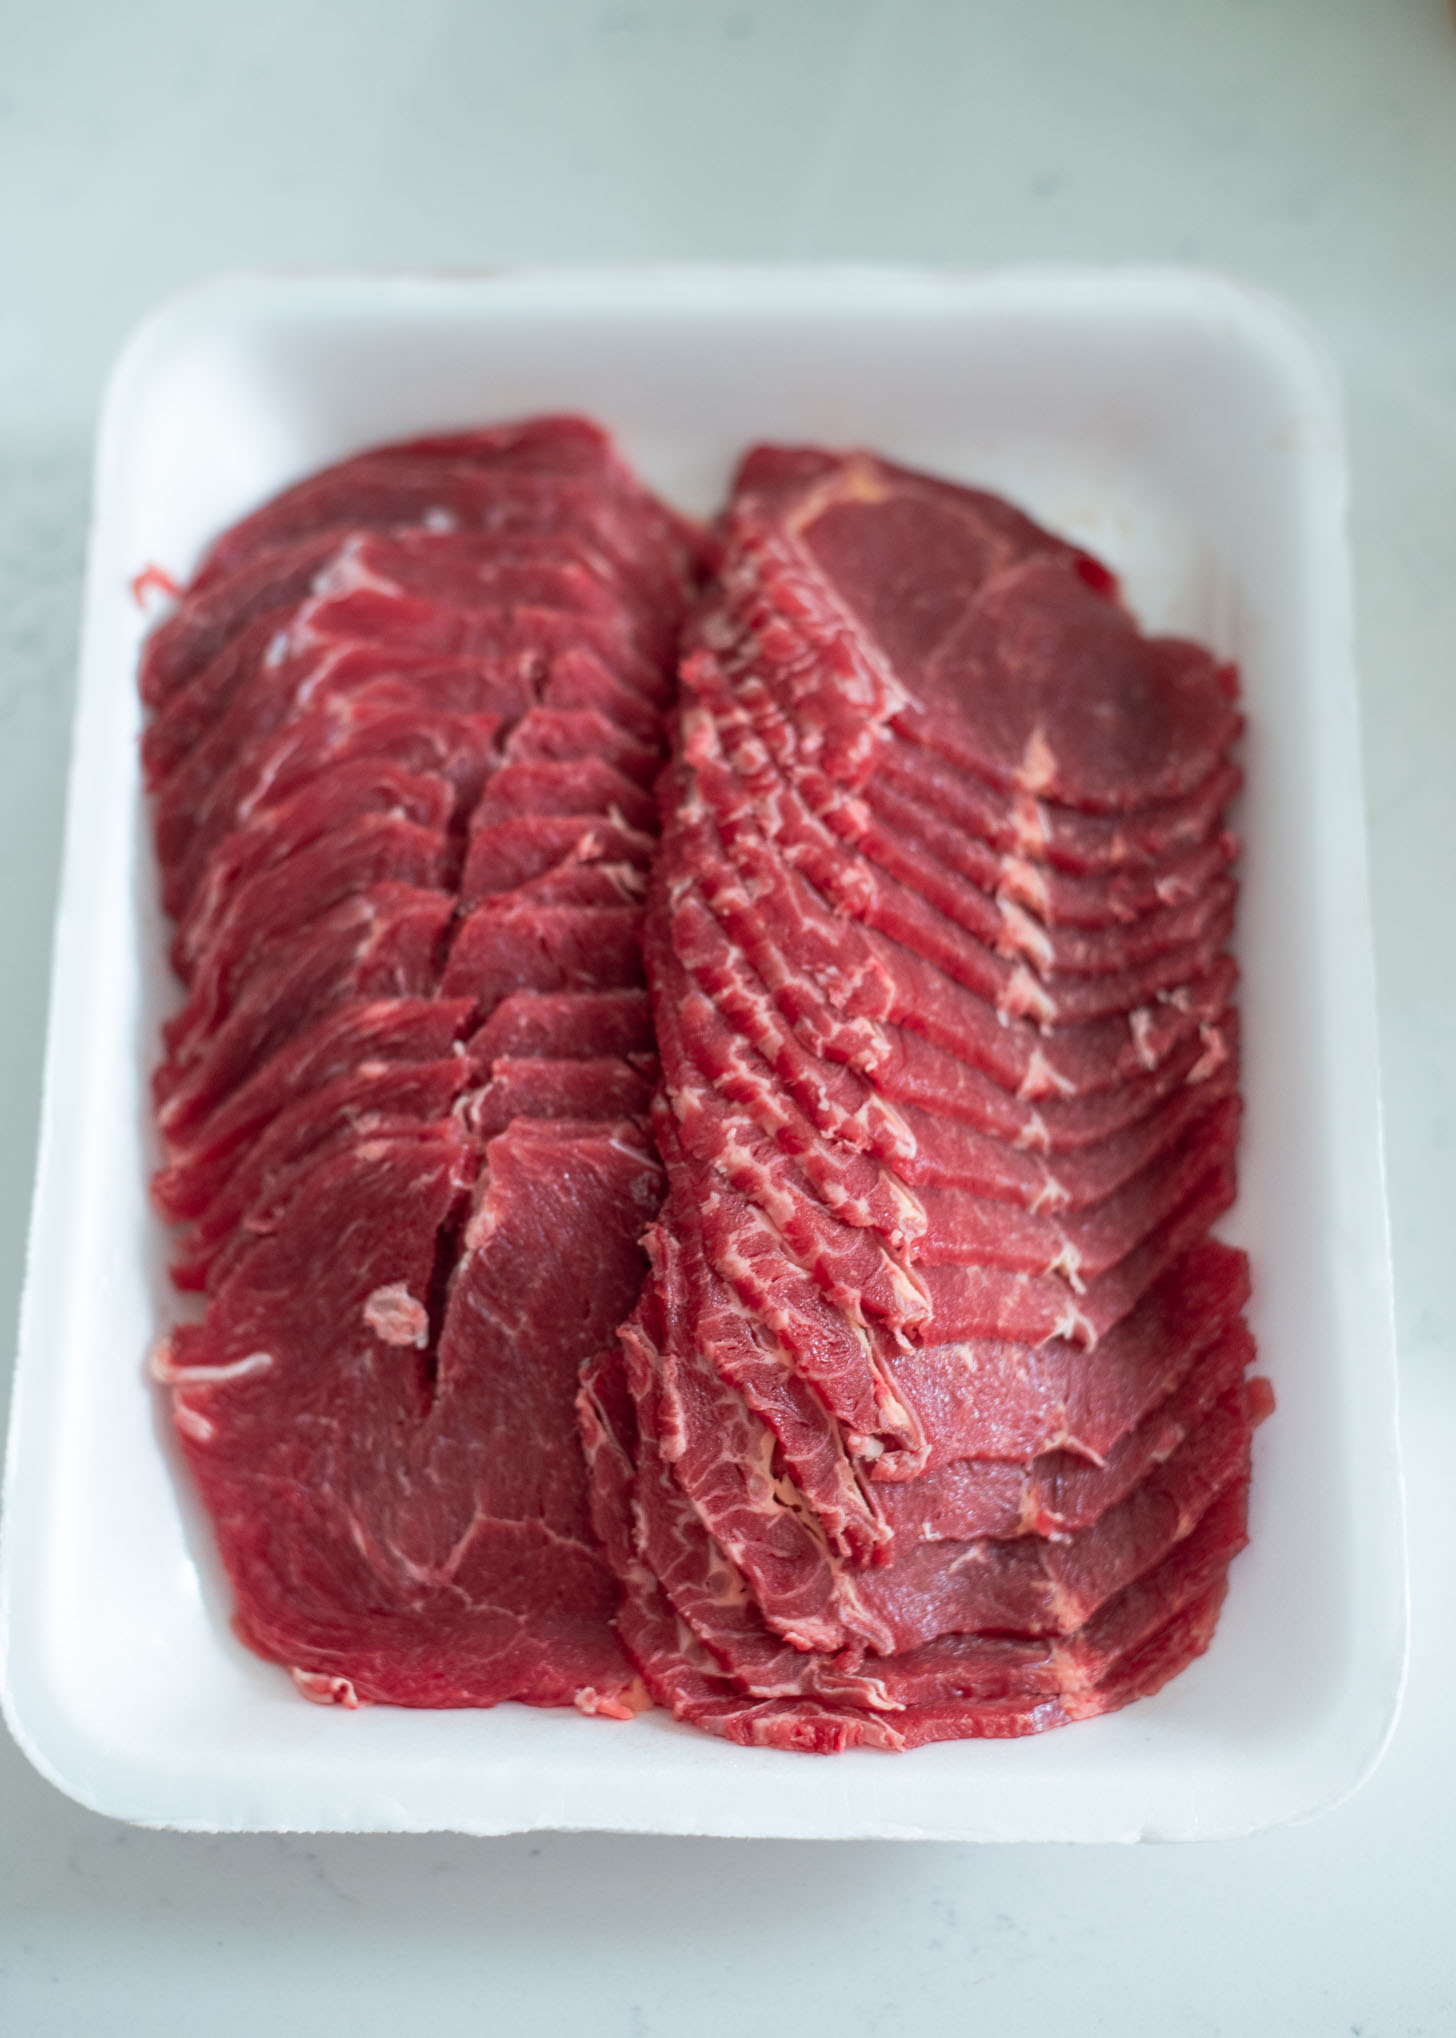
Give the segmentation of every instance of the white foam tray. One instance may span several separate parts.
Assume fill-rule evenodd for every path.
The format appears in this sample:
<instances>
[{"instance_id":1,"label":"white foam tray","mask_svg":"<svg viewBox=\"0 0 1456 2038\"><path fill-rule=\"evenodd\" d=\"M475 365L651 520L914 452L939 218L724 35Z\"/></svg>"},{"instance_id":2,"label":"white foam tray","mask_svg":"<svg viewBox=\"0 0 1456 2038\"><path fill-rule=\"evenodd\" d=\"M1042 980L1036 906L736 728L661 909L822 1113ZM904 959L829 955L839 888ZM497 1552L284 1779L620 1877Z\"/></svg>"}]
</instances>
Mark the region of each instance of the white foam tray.
<instances>
[{"instance_id":1,"label":"white foam tray","mask_svg":"<svg viewBox=\"0 0 1456 2038\"><path fill-rule=\"evenodd\" d=\"M1321 360L1277 307L1227 281L1172 271L1011 272L969 277L848 269L517 274L477 279L232 276L173 300L139 329L114 373L101 432L39 1166L10 1448L0 1587L6 1718L36 1767L83 1804L136 1822L194 1829L458 1830L486 1834L548 1827L767 1836L1116 1840L1232 1836L1308 1815L1348 1794L1376 1763L1395 1717L1405 1654L1405 1598L1390 1292L1338 403ZM228 1594L143 1361L169 1311L164 1239L144 1196L152 1152L145 1085L168 988L137 767L136 653L144 625L127 584L150 561L185 575L216 530L297 476L373 440L548 408L581 408L605 421L652 484L691 510L719 502L735 453L757 437L856 444L1001 490L1112 561L1146 623L1196 634L1242 662L1249 716L1242 914L1247 1112L1239 1204L1223 1229L1254 1256L1253 1323L1280 1405L1256 1439L1251 1532L1212 1651L1153 1701L1036 1740L818 1759L727 1747L654 1713L627 1726L507 1705L489 1714L317 1709L231 1637Z\"/></svg>"}]
</instances>

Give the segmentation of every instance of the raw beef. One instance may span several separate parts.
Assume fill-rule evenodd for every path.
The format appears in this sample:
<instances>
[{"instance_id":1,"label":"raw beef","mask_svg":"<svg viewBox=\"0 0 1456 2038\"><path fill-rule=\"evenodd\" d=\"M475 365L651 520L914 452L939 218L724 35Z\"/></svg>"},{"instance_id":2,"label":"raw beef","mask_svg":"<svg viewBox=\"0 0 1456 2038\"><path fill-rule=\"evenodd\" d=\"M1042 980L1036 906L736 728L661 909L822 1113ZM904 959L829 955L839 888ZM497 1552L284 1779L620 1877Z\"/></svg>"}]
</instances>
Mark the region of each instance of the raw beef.
<instances>
[{"instance_id":1,"label":"raw beef","mask_svg":"<svg viewBox=\"0 0 1456 2038\"><path fill-rule=\"evenodd\" d=\"M1142 636L1105 569L996 500L856 455L759 448L740 469L716 580L689 624L672 765L661 781L664 840L648 886L644 954L662 1077L652 1119L668 1193L647 1242L651 1273L620 1344L587 1366L579 1406L595 1522L624 1592L618 1627L653 1696L684 1720L743 1743L816 1751L1034 1732L1147 1696L1207 1647L1244 1532L1252 1430L1269 1408L1240 1311L1249 1291L1244 1257L1207 1236L1233 1195L1239 1040L1229 956L1237 844L1224 822L1240 725L1233 672L1194 645Z\"/></svg>"},{"instance_id":2,"label":"raw beef","mask_svg":"<svg viewBox=\"0 0 1456 2038\"><path fill-rule=\"evenodd\" d=\"M366 1139L303 1175L272 1231L246 1246L200 1327L175 1330L159 1361L185 1450L218 1530L247 1640L294 1671L310 1694L411 1705L490 1704L507 1697L621 1713L634 1708L634 1673L611 1627L616 1590L589 1524L585 1479L573 1429L578 1367L605 1343L636 1287L636 1229L655 1198L655 1163L623 1127L519 1123L480 1151L447 1120L404 1139ZM443 1242L449 1288L439 1278Z\"/></svg>"},{"instance_id":3,"label":"raw beef","mask_svg":"<svg viewBox=\"0 0 1456 2038\"><path fill-rule=\"evenodd\" d=\"M514 991L495 1006L490 1017L469 1040L470 1054L483 1066L493 1057L582 1058L604 1053L634 1061L651 1052L654 1040L649 1003L643 989L577 992Z\"/></svg>"},{"instance_id":4,"label":"raw beef","mask_svg":"<svg viewBox=\"0 0 1456 2038\"><path fill-rule=\"evenodd\" d=\"M164 1152L153 1194L180 1231L173 1275L202 1305L155 1355L236 1595L238 1632L319 1702L486 1706L509 1698L624 1718L651 1703L735 1743L814 1753L1040 1732L1148 1697L1209 1646L1246 1528L1253 1434L1272 1402L1252 1368L1246 1259L1210 1233L1234 1197L1241 1051L1233 958L1239 707L1234 671L1195 644L1142 633L1104 565L997 498L857 453L755 448L711 541L649 496L594 425L546 418L373 449L298 483L221 536L143 652L144 756L181 1001L154 1084Z\"/></svg>"},{"instance_id":5,"label":"raw beef","mask_svg":"<svg viewBox=\"0 0 1456 2038\"><path fill-rule=\"evenodd\" d=\"M219 629L210 620L220 612L226 636L234 635L239 615L235 576L261 556L311 542L324 558L351 534L384 529L428 534L454 530L478 537L484 562L525 531L559 544L584 534L593 537L629 583L644 583L649 596L670 615L683 594L684 548L692 534L641 487L600 430L584 420L546 418L522 426L418 440L375 450L305 480L236 525L214 543L179 611L154 633L142 661L143 697L152 707L202 662ZM260 581L267 581L271 567L252 565Z\"/></svg>"},{"instance_id":6,"label":"raw beef","mask_svg":"<svg viewBox=\"0 0 1456 2038\"><path fill-rule=\"evenodd\" d=\"M430 997L353 1001L340 1006L276 1052L209 1117L205 1130L187 1141L169 1136L170 1162L154 1177L153 1194L161 1211L176 1222L196 1218L272 1122L334 1081L361 1068L376 1069L395 1061L428 1061L446 1056L470 1017L471 1002Z\"/></svg>"},{"instance_id":7,"label":"raw beef","mask_svg":"<svg viewBox=\"0 0 1456 2038\"><path fill-rule=\"evenodd\" d=\"M581 1367L605 1350L638 1297L663 1174L646 1129L656 1064L640 954L641 901L657 828L650 788L665 747L662 706L701 540L641 488L594 426L566 418L376 451L302 483L220 540L144 653L142 688L154 712L144 745L174 964L186 987L155 1083L165 1158L154 1187L162 1211L184 1225L173 1275L205 1298L201 1321L176 1328L155 1359L237 1597L237 1631L320 1702L487 1706L508 1698L625 1718L649 1701L613 1622L620 1592L593 1527L575 1407Z\"/></svg>"},{"instance_id":8,"label":"raw beef","mask_svg":"<svg viewBox=\"0 0 1456 2038\"><path fill-rule=\"evenodd\" d=\"M864 455L836 460L815 480L788 479L777 462L751 454L739 471L731 529L765 599L792 620L830 631L861 667L870 699L913 745L1007 794L1024 794L1095 813L1117 813L1184 795L1203 780L1239 730L1234 675L1193 644L1143 637L1114 596L1113 578L1086 557L968 491L950 491ZM817 684L800 698L817 702L828 729L854 719L855 702L843 687Z\"/></svg>"},{"instance_id":9,"label":"raw beef","mask_svg":"<svg viewBox=\"0 0 1456 2038\"><path fill-rule=\"evenodd\" d=\"M656 843L653 834L628 827L624 821L591 814L515 816L475 828L470 838L461 883L462 907L467 909L491 894L511 892L557 878L561 872L598 865L620 872L634 872L629 888L639 899L645 892L645 876Z\"/></svg>"},{"instance_id":10,"label":"raw beef","mask_svg":"<svg viewBox=\"0 0 1456 2038\"><path fill-rule=\"evenodd\" d=\"M230 529L212 546L196 578L202 588L231 572L257 551L323 532L417 527L474 530L484 536L529 522L548 533L560 527L563 516L581 524L625 576L644 583L670 607L680 597L683 541L692 535L641 486L600 429L586 421L570 417L533 420L524 426L439 436L372 450L305 480Z\"/></svg>"},{"instance_id":11,"label":"raw beef","mask_svg":"<svg viewBox=\"0 0 1456 2038\"><path fill-rule=\"evenodd\" d=\"M253 1237L273 1227L272 1211L297 1170L328 1150L356 1145L359 1140L393 1136L416 1124L446 1118L472 1072L464 1058L452 1053L443 1059L366 1062L353 1067L276 1114L230 1169L214 1168L207 1183L212 1192L193 1220L184 1249L172 1268L175 1282L183 1289L204 1289L218 1255L239 1232Z\"/></svg>"},{"instance_id":12,"label":"raw beef","mask_svg":"<svg viewBox=\"0 0 1456 2038\"><path fill-rule=\"evenodd\" d=\"M222 838L258 811L281 802L341 765L383 757L403 769L437 774L453 790L457 812L472 810L486 776L496 766L499 729L524 696L522 686L486 692L479 669L466 669L457 690L442 684L438 669L427 675L426 705L395 675L379 679L375 667L360 687L343 690L349 672L342 663L332 668L296 714L287 698L278 708L284 722L275 728L273 714L257 716L254 727L232 731L198 746L156 795L156 838L171 910L184 911L206 863ZM501 712L451 711L451 691L467 701L493 700Z\"/></svg>"}]
</instances>

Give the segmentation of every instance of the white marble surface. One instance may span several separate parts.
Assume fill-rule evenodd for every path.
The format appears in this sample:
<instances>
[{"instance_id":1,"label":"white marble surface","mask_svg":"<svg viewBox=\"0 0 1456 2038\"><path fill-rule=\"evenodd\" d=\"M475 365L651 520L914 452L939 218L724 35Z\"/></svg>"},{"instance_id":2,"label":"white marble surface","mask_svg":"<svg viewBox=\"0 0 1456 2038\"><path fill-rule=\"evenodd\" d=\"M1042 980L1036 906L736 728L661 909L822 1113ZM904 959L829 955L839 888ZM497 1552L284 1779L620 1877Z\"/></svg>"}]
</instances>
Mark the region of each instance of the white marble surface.
<instances>
[{"instance_id":1,"label":"white marble surface","mask_svg":"<svg viewBox=\"0 0 1456 2038\"><path fill-rule=\"evenodd\" d=\"M1308 1827L1217 1847L1133 1851L790 1846L606 1840L188 1838L131 1831L75 1809L0 1744L0 2030L8 2034L253 2033L272 2012L284 2029L594 2032L730 2037L770 2019L807 2034L996 2032L1052 2019L1117 2034L1433 2034L1456 2031L1452 1731L1456 1288L1450 1283L1456 962L1448 905L1456 868L1456 261L1456 34L1439 0L912 0L898 6L851 0L254 0L250 7L0 3L0 1313L10 1319L23 1255L93 419L105 367L138 314L175 286L225 266L258 263L474 268L520 260L876 257L975 266L1012 259L1178 258L1242 272L1284 293L1324 338L1347 382L1353 451L1353 514L1412 1540L1415 1639L1408 1705L1386 1764L1357 1799Z\"/></svg>"}]
</instances>

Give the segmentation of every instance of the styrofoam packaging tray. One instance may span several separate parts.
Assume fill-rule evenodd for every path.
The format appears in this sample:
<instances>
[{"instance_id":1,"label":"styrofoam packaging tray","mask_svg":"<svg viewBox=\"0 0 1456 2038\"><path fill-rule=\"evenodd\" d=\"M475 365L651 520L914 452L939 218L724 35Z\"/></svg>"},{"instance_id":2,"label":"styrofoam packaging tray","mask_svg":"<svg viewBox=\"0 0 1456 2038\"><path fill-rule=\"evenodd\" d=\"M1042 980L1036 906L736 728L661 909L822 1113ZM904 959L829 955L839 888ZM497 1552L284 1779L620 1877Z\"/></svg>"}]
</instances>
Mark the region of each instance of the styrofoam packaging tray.
<instances>
[{"instance_id":1,"label":"styrofoam packaging tray","mask_svg":"<svg viewBox=\"0 0 1456 2038\"><path fill-rule=\"evenodd\" d=\"M968 277L851 270L528 273L469 279L237 276L169 303L134 336L112 380L102 425L38 1179L21 1337L0 1579L6 1717L36 1766L84 1805L138 1822L196 1829L460 1830L485 1834L549 1827L767 1836L1116 1840L1232 1836L1312 1813L1347 1794L1373 1767L1392 1727L1404 1667L1405 1599L1390 1289L1338 407L1326 369L1278 307L1226 281L1175 271L1012 272ZM1254 1257L1253 1323L1279 1408L1256 1436L1251 1530L1211 1652L1156 1697L1120 1714L1026 1741L818 1759L727 1746L653 1713L627 1725L507 1705L489 1713L319 1709L231 1636L228 1592L144 1362L171 1309L163 1229L150 1213L147 1078L170 992L137 764L136 656L145 625L128 583L150 561L184 576L218 529L294 478L372 441L545 409L576 408L602 419L652 484L695 512L719 503L735 456L756 437L860 445L1004 492L1114 564L1145 624L1195 634L1241 662L1249 717L1240 922L1247 1110L1238 1205L1222 1230Z\"/></svg>"}]
</instances>

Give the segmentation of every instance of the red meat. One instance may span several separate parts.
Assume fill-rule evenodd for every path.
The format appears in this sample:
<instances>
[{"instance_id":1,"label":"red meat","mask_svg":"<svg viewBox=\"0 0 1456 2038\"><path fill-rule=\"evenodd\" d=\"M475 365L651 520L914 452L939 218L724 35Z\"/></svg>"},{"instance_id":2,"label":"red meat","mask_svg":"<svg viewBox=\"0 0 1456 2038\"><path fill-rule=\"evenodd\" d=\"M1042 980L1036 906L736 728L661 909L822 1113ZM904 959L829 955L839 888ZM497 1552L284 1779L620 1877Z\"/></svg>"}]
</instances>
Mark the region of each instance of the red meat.
<instances>
[{"instance_id":1,"label":"red meat","mask_svg":"<svg viewBox=\"0 0 1456 2038\"><path fill-rule=\"evenodd\" d=\"M910 1407L926 1440L923 1470L968 1457L1026 1461L1056 1450L1072 1451L1099 1465L1156 1402L1168 1395L1249 1298L1248 1268L1244 1255L1207 1239L1193 1246L1150 1285L1135 1308L1090 1351L1062 1337L1037 1344L967 1339L885 1357L897 1397ZM875 1477L895 1476L896 1464L886 1458L873 1468Z\"/></svg>"},{"instance_id":2,"label":"red meat","mask_svg":"<svg viewBox=\"0 0 1456 2038\"><path fill-rule=\"evenodd\" d=\"M169 1145L194 1140L203 1121L239 1087L261 1073L269 1058L319 1020L347 1004L423 996L435 990L440 947L450 923L453 905L447 894L390 881L352 894L285 940L268 944L224 1022L204 1039L198 1039L185 1067L169 1060L154 1076L158 1120Z\"/></svg>"},{"instance_id":3,"label":"red meat","mask_svg":"<svg viewBox=\"0 0 1456 2038\"><path fill-rule=\"evenodd\" d=\"M513 991L496 1005L490 1016L469 1040L469 1050L476 1063L483 1066L498 1057L584 1058L600 1054L626 1058L650 1055L654 1046L649 1002L645 990L632 988L582 992Z\"/></svg>"},{"instance_id":4,"label":"red meat","mask_svg":"<svg viewBox=\"0 0 1456 2038\"><path fill-rule=\"evenodd\" d=\"M1227 1563L1244 1542L1244 1489L1237 1484L1209 1507L1199 1525L1165 1562L1112 1601L1078 1636L1066 1642L1034 1643L957 1636L892 1659L869 1658L859 1676L873 1697L866 1705L780 1693L787 1652L771 1649L770 1695L760 1695L765 1648L739 1610L732 1635L716 1617L713 1649L685 1626L638 1548L632 1507L640 1440L619 1361L612 1354L586 1367L579 1408L589 1470L593 1521L625 1589L619 1626L655 1697L686 1721L739 1743L823 1754L858 1745L901 1750L936 1739L1029 1733L1114 1708L1151 1693L1207 1646L1222 1598ZM820 1666L819 1674L832 1681L835 1666ZM1176 1609L1158 1626L1157 1612Z\"/></svg>"},{"instance_id":5,"label":"red meat","mask_svg":"<svg viewBox=\"0 0 1456 2038\"><path fill-rule=\"evenodd\" d=\"M232 894L218 915L190 978L188 1001L162 1031L174 1071L190 1063L220 1028L254 976L271 965L285 945L307 943L312 927L353 897L387 884L427 889L438 887L444 876L446 845L442 826L425 827L396 814L375 812L360 818L336 843L325 835L276 864L256 869Z\"/></svg>"},{"instance_id":6,"label":"red meat","mask_svg":"<svg viewBox=\"0 0 1456 2038\"><path fill-rule=\"evenodd\" d=\"M425 997L359 1001L333 1009L279 1050L187 1139L170 1139L170 1161L154 1178L153 1195L163 1214L177 1222L197 1218L226 1183L267 1126L341 1077L397 1061L431 1061L446 1055L470 1017L471 1003Z\"/></svg>"},{"instance_id":7,"label":"red meat","mask_svg":"<svg viewBox=\"0 0 1456 2038\"><path fill-rule=\"evenodd\" d=\"M214 849L179 921L171 952L174 969L186 983L200 958L215 942L238 897L252 880L289 862L301 851L327 841L337 850L348 848L344 841L367 816L386 815L414 824L441 839L455 807L452 789L442 777L409 772L383 758L344 759L332 770L281 801L258 807Z\"/></svg>"},{"instance_id":8,"label":"red meat","mask_svg":"<svg viewBox=\"0 0 1456 2038\"><path fill-rule=\"evenodd\" d=\"M662 1176L642 1134L656 1066L640 956L640 898L652 847L669 662L700 541L640 488L598 431L576 420L547 421L380 450L303 483L221 540L146 650L142 688L157 711L144 743L167 906L179 919L173 957L189 983L156 1084L166 1161L155 1182L160 1207L189 1225L175 1274L208 1294L204 1319L175 1333L160 1363L237 1594L239 1631L317 1699L487 1705L508 1697L624 1716L645 1700L612 1624L618 1589L591 1530L574 1406L581 1362L606 1346L642 1286L640 1235L655 1211Z\"/></svg>"},{"instance_id":9,"label":"red meat","mask_svg":"<svg viewBox=\"0 0 1456 2038\"><path fill-rule=\"evenodd\" d=\"M741 469L716 585L692 622L673 764L660 784L665 832L648 895L645 956L664 1085L652 1121L670 1184L641 1301L622 1331L623 1369L605 1355L588 1366L580 1407L598 1529L624 1588L619 1627L654 1696L684 1719L745 1743L820 1751L1038 1731L1151 1692L1207 1645L1243 1531L1251 1429L1265 1390L1247 1386L1246 1265L1206 1235L1232 1198L1239 1044L1229 957L1236 843L1223 824L1238 772L1225 753L1240 727L1233 675L1194 646L1141 637L1104 570L994 500L859 457L762 448Z\"/></svg>"},{"instance_id":10,"label":"red meat","mask_svg":"<svg viewBox=\"0 0 1456 2038\"><path fill-rule=\"evenodd\" d=\"M617 1057L598 1057L555 1060L538 1057L519 1059L500 1057L491 1062L484 1085L469 1101L465 1121L478 1139L488 1142L519 1117L581 1120L629 1118L645 1124L652 1087L645 1075Z\"/></svg>"},{"instance_id":11,"label":"red meat","mask_svg":"<svg viewBox=\"0 0 1456 2038\"><path fill-rule=\"evenodd\" d=\"M544 419L521 431L460 434L372 450L297 484L222 535L205 558L195 583L204 587L261 549L327 531L363 528L451 527L475 531L487 541L503 529L582 527L625 573L682 601L699 543L695 532L645 492L618 458L603 433L584 419Z\"/></svg>"},{"instance_id":12,"label":"red meat","mask_svg":"<svg viewBox=\"0 0 1456 2038\"><path fill-rule=\"evenodd\" d=\"M1195 852L1207 874L1192 884L1189 858L1169 869L1138 873L1150 897L1140 914L1128 909L1137 879L1127 879L1098 916L1087 895L1103 896L1109 888L1047 874L1025 858L997 857L983 845L930 819L929 833L944 855L921 845L926 830L914 808L887 827L871 806L874 777L853 797L798 752L795 730L750 672L731 687L715 656L704 649L685 661L682 680L694 699L683 713L684 752L729 844L735 824L763 835L839 907L957 972L960 927L974 937L969 949L1029 963L1039 974L1113 974L1137 968L1164 952L1196 940L1232 891L1219 877L1235 846L1224 832ZM994 962L979 965L995 979Z\"/></svg>"},{"instance_id":13,"label":"red meat","mask_svg":"<svg viewBox=\"0 0 1456 2038\"><path fill-rule=\"evenodd\" d=\"M590 906L517 904L512 895L484 900L458 927L440 983L443 997L472 997L478 1018L484 1021L504 998L517 991L580 992L636 988L642 981L640 909L629 906Z\"/></svg>"},{"instance_id":14,"label":"red meat","mask_svg":"<svg viewBox=\"0 0 1456 2038\"><path fill-rule=\"evenodd\" d=\"M310 1680L344 1679L349 1697L409 1705L490 1704L502 1698L630 1711L634 1675L611 1626L616 1593L590 1528L582 1464L573 1433L578 1366L607 1340L641 1279L635 1234L655 1195L653 1162L618 1135L519 1124L489 1147L441 1324L429 1319L438 1254L468 1183L473 1151L447 1124L412 1141L370 1140L325 1160L300 1182L277 1227L240 1259L201 1327L176 1330L163 1362L184 1446L215 1523L239 1605L238 1627L256 1648ZM575 1264L569 1289L558 1273L565 1256Z\"/></svg>"},{"instance_id":15,"label":"red meat","mask_svg":"<svg viewBox=\"0 0 1456 2038\"><path fill-rule=\"evenodd\" d=\"M478 826L471 835L461 882L462 906L467 909L489 895L509 892L580 864L604 863L617 868L630 867L644 877L655 847L653 837L598 815L528 815Z\"/></svg>"},{"instance_id":16,"label":"red meat","mask_svg":"<svg viewBox=\"0 0 1456 2038\"><path fill-rule=\"evenodd\" d=\"M185 1246L172 1268L175 1283L184 1290L208 1287L216 1257L242 1231L251 1239L275 1225L273 1211L294 1175L326 1153L369 1139L396 1136L413 1125L435 1122L448 1113L471 1074L467 1061L454 1055L440 1061L368 1061L352 1067L270 1118L265 1129L226 1172L216 1171L214 1192L193 1218Z\"/></svg>"}]
</instances>

